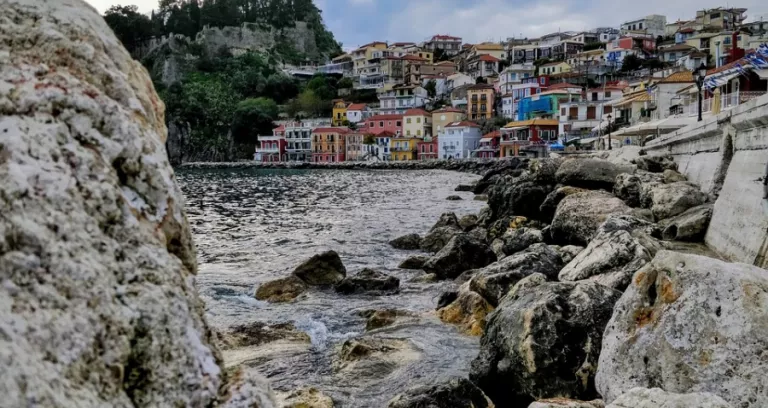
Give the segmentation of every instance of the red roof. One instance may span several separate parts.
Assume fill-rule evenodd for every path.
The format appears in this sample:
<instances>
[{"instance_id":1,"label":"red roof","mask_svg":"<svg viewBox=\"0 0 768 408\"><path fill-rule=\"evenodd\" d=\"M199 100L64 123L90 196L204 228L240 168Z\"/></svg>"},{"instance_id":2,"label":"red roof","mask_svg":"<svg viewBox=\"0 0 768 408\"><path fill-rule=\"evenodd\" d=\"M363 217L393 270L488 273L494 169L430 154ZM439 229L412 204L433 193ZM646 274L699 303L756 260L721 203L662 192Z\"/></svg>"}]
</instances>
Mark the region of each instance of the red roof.
<instances>
[{"instance_id":1,"label":"red roof","mask_svg":"<svg viewBox=\"0 0 768 408\"><path fill-rule=\"evenodd\" d=\"M390 45L393 46L398 46L411 45L415 45L415 43L411 42L396 42Z\"/></svg>"},{"instance_id":2,"label":"red roof","mask_svg":"<svg viewBox=\"0 0 768 408\"><path fill-rule=\"evenodd\" d=\"M404 116L430 116L429 112L419 108L408 109L404 114Z\"/></svg>"},{"instance_id":3,"label":"red roof","mask_svg":"<svg viewBox=\"0 0 768 408\"><path fill-rule=\"evenodd\" d=\"M403 116L404 115L396 114L378 114L380 115L375 115L367 119L367 121L371 121L390 120L402 120Z\"/></svg>"},{"instance_id":4,"label":"red roof","mask_svg":"<svg viewBox=\"0 0 768 408\"><path fill-rule=\"evenodd\" d=\"M495 130L497 131L493 131L484 135L483 134L483 138L495 138L500 137L501 134L499 130Z\"/></svg>"},{"instance_id":5,"label":"red roof","mask_svg":"<svg viewBox=\"0 0 768 408\"><path fill-rule=\"evenodd\" d=\"M375 137L393 137L397 135L393 132L385 130L375 134Z\"/></svg>"},{"instance_id":6,"label":"red roof","mask_svg":"<svg viewBox=\"0 0 768 408\"><path fill-rule=\"evenodd\" d=\"M459 37L456 37L448 35L441 35L437 34L439 35L434 35L432 38L433 42L435 40L459 40L459 41L463 38Z\"/></svg>"},{"instance_id":7,"label":"red roof","mask_svg":"<svg viewBox=\"0 0 768 408\"><path fill-rule=\"evenodd\" d=\"M498 62L501 60L489 54L483 54L478 57L478 58L480 61L489 62Z\"/></svg>"},{"instance_id":8,"label":"red roof","mask_svg":"<svg viewBox=\"0 0 768 408\"><path fill-rule=\"evenodd\" d=\"M339 127L319 127L314 129L312 133L334 133L345 134L351 131L347 128Z\"/></svg>"},{"instance_id":9,"label":"red roof","mask_svg":"<svg viewBox=\"0 0 768 408\"><path fill-rule=\"evenodd\" d=\"M281 125L273 129L274 132L281 132L285 131L285 126L283 125Z\"/></svg>"},{"instance_id":10,"label":"red roof","mask_svg":"<svg viewBox=\"0 0 768 408\"><path fill-rule=\"evenodd\" d=\"M679 30L680 33L691 33L695 32L694 28L690 27L686 28L684 28Z\"/></svg>"},{"instance_id":11,"label":"red roof","mask_svg":"<svg viewBox=\"0 0 768 408\"><path fill-rule=\"evenodd\" d=\"M362 110L366 108L366 104L362 103L358 103L356 104L350 104L347 108L348 111L353 110Z\"/></svg>"},{"instance_id":12,"label":"red roof","mask_svg":"<svg viewBox=\"0 0 768 408\"><path fill-rule=\"evenodd\" d=\"M742 65L743 65L749 62L744 58L741 59L721 66L720 67L708 70L706 75L708 76L717 73L728 70L734 68L737 64ZM755 51L753 50L747 50L746 52L747 54L751 51Z\"/></svg>"},{"instance_id":13,"label":"red roof","mask_svg":"<svg viewBox=\"0 0 768 408\"><path fill-rule=\"evenodd\" d=\"M453 122L445 126L448 127L471 127L480 128L480 125L477 124L473 122L465 121L462 121L458 122Z\"/></svg>"}]
</instances>

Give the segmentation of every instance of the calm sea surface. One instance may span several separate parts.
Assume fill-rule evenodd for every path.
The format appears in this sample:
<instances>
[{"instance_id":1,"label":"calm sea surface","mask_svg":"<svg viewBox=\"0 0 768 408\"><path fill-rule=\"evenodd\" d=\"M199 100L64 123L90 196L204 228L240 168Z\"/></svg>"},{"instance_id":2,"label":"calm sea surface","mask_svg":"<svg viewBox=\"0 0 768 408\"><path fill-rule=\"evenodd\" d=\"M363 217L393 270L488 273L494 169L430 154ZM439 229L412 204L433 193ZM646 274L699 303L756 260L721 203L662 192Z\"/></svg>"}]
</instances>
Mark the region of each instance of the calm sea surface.
<instances>
[{"instance_id":1,"label":"calm sea surface","mask_svg":"<svg viewBox=\"0 0 768 408\"><path fill-rule=\"evenodd\" d=\"M197 246L199 267L198 288L206 304L209 323L218 328L259 321L272 324L290 322L311 336L312 344L304 349L270 349L246 364L266 376L277 391L288 391L301 386L314 386L333 397L338 407L378 407L409 386L429 383L455 375L467 375L470 361L477 355L478 339L460 335L454 327L439 322L432 311L441 292L453 287L453 283L426 284L408 282L424 272L398 270L397 265L414 252L394 250L386 243L392 238L412 232L424 234L435 222L441 213L451 211L460 216L479 212L484 203L472 199L472 193L454 193L455 185L472 182L478 178L469 174L441 171L237 170L181 170L177 174L187 201L188 214ZM350 276L367 266L398 277L401 282L401 293L391 296L341 296L330 290L311 290L307 296L292 303L274 305L253 299L254 289L263 282L286 276L302 260L329 248L339 252ZM408 341L418 357L382 378L353 378L335 373L332 366L340 343L347 339L364 335L365 320L356 314L363 309L395 308L410 311L419 316L414 322L378 331L374 335ZM462 195L463 201L446 201L446 196Z\"/></svg>"}]
</instances>

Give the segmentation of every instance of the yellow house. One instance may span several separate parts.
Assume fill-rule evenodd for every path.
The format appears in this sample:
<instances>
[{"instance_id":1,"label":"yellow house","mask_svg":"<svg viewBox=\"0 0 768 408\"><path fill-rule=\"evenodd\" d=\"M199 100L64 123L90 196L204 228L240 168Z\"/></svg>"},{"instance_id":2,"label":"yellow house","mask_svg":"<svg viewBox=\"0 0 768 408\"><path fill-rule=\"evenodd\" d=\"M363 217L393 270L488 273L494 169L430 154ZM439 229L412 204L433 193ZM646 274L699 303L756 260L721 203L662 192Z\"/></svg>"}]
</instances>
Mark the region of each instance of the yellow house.
<instances>
[{"instance_id":1,"label":"yellow house","mask_svg":"<svg viewBox=\"0 0 768 408\"><path fill-rule=\"evenodd\" d=\"M414 137L421 138L432 135L432 116L425 110L417 108L407 110L404 114L403 131L403 136L408 137Z\"/></svg>"},{"instance_id":2,"label":"yellow house","mask_svg":"<svg viewBox=\"0 0 768 408\"><path fill-rule=\"evenodd\" d=\"M571 67L568 63L564 62L554 62L552 63L544 64L539 67L539 75L552 75L564 73L571 72Z\"/></svg>"},{"instance_id":3,"label":"yellow house","mask_svg":"<svg viewBox=\"0 0 768 408\"><path fill-rule=\"evenodd\" d=\"M332 118L332 126L336 127L343 126L344 122L347 121L347 105L343 99L337 99L333 101Z\"/></svg>"},{"instance_id":4,"label":"yellow house","mask_svg":"<svg viewBox=\"0 0 768 408\"><path fill-rule=\"evenodd\" d=\"M413 137L409 137L401 135L391 139L391 161L409 161L417 159L417 143L423 141L423 138Z\"/></svg>"},{"instance_id":5,"label":"yellow house","mask_svg":"<svg viewBox=\"0 0 768 408\"><path fill-rule=\"evenodd\" d=\"M498 43L486 42L472 46L469 57L485 54L490 55L501 60L505 60L507 55L503 45Z\"/></svg>"},{"instance_id":6,"label":"yellow house","mask_svg":"<svg viewBox=\"0 0 768 408\"><path fill-rule=\"evenodd\" d=\"M425 51L420 49L412 49L414 50L410 50L406 53L409 55L413 55L427 60L427 63L432 64L433 62L433 52L429 51Z\"/></svg>"},{"instance_id":7,"label":"yellow house","mask_svg":"<svg viewBox=\"0 0 768 408\"><path fill-rule=\"evenodd\" d=\"M364 45L355 50L351 53L354 66L354 72L358 74L362 73L366 66L371 64L374 59L374 53L388 49L388 43L376 41Z\"/></svg>"},{"instance_id":8,"label":"yellow house","mask_svg":"<svg viewBox=\"0 0 768 408\"><path fill-rule=\"evenodd\" d=\"M489 119L493 117L494 115L493 111L495 102L495 93L493 85L485 84L476 84L467 88L467 116L470 120Z\"/></svg>"},{"instance_id":9,"label":"yellow house","mask_svg":"<svg viewBox=\"0 0 768 408\"><path fill-rule=\"evenodd\" d=\"M433 136L439 136L448 124L455 122L460 122L466 120L466 115L464 111L453 107L446 107L432 112L432 118Z\"/></svg>"}]
</instances>

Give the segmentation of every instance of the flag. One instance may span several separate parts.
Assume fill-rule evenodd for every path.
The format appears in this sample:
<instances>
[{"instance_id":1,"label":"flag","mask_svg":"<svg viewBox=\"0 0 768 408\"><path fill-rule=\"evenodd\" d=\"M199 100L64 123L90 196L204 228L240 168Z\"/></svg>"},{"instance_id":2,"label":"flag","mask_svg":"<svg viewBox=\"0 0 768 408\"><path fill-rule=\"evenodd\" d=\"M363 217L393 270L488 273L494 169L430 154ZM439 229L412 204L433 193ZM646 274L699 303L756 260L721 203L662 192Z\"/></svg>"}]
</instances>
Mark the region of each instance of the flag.
<instances>
[{"instance_id":1,"label":"flag","mask_svg":"<svg viewBox=\"0 0 768 408\"><path fill-rule=\"evenodd\" d=\"M743 66L739 63L736 63L735 66L736 70L738 71L740 75L746 76L748 75L746 71Z\"/></svg>"}]
</instances>

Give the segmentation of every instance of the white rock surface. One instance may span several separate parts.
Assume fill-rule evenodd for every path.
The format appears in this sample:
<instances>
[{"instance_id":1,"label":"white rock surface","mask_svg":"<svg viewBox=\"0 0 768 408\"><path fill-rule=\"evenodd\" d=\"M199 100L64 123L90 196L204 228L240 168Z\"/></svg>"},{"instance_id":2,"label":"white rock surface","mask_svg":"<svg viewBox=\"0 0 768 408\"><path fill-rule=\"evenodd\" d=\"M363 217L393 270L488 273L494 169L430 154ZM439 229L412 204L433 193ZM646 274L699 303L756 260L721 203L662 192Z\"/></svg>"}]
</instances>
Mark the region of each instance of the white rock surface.
<instances>
[{"instance_id":1,"label":"white rock surface","mask_svg":"<svg viewBox=\"0 0 768 408\"><path fill-rule=\"evenodd\" d=\"M676 182L671 184L663 184L655 185L651 190L651 209L657 220L669 218L683 213L690 208L704 204L707 199L707 195L700 190L698 186L687 182Z\"/></svg>"},{"instance_id":2,"label":"white rock surface","mask_svg":"<svg viewBox=\"0 0 768 408\"><path fill-rule=\"evenodd\" d=\"M732 264L705 257L659 250L654 259L634 275L632 283L614 308L614 313L605 331L596 380L597 391L610 403L635 387L658 387L673 393L708 392L718 395L735 407L768 407L768 388L766 378L768 371L768 271L744 264Z\"/></svg>"},{"instance_id":3,"label":"white rock surface","mask_svg":"<svg viewBox=\"0 0 768 408\"><path fill-rule=\"evenodd\" d=\"M564 198L559 204L551 225L551 235L558 244L587 245L595 235L600 225L612 215L629 214L632 210L621 200L606 192L600 191L588 191L570 195Z\"/></svg>"},{"instance_id":4,"label":"white rock surface","mask_svg":"<svg viewBox=\"0 0 768 408\"><path fill-rule=\"evenodd\" d=\"M666 392L658 388L651 389L641 388L635 388L624 394L605 408L731 408L733 407L721 398L710 393L696 393L678 394Z\"/></svg>"},{"instance_id":5,"label":"white rock surface","mask_svg":"<svg viewBox=\"0 0 768 408\"><path fill-rule=\"evenodd\" d=\"M82 0L1 0L0 13L0 315L0 405L9 407L212 406L222 401L219 391L226 378L220 366L221 359L203 315L205 309L195 290L196 257L179 190L165 152L164 108L144 68L131 58L96 11ZM258 406L270 407L269 388L263 383L258 392L268 397ZM239 388L231 397L249 403Z\"/></svg>"}]
</instances>

